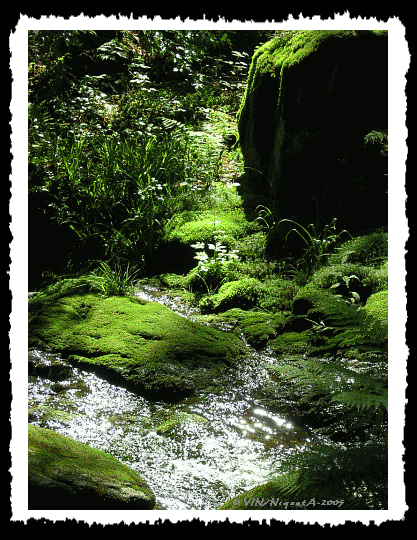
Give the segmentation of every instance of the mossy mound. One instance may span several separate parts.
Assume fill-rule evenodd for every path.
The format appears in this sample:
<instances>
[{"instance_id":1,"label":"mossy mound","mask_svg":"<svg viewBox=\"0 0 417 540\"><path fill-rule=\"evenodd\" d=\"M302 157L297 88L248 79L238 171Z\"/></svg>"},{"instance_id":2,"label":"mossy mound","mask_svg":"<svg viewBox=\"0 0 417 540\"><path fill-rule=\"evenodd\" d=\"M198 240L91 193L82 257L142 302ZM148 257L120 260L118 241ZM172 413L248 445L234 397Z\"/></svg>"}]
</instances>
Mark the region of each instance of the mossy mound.
<instances>
[{"instance_id":1,"label":"mossy mound","mask_svg":"<svg viewBox=\"0 0 417 540\"><path fill-rule=\"evenodd\" d=\"M273 314L261 312L245 311L238 308L234 308L221 314L220 318L226 322L236 324L239 328L248 344L257 349L264 347L268 341L272 339L282 332L286 318L284 314L280 313Z\"/></svg>"},{"instance_id":2,"label":"mossy mound","mask_svg":"<svg viewBox=\"0 0 417 540\"><path fill-rule=\"evenodd\" d=\"M133 296L103 298L92 294L76 294L56 300L33 315L29 325L29 346L43 344L53 351L58 352L74 364L85 369L93 369L118 384L124 384L139 394L149 398L175 402L197 390L211 385L211 381L232 366L245 349L237 337L190 321L159 304L145 301Z\"/></svg>"},{"instance_id":3,"label":"mossy mound","mask_svg":"<svg viewBox=\"0 0 417 540\"><path fill-rule=\"evenodd\" d=\"M214 242L216 235L221 234L223 244L229 247L233 247L237 238L240 238L255 230L259 230L259 226L257 222L252 223L248 222L242 209L241 208L230 210L214 210L194 211L184 212L173 218L168 227L165 240L168 242L177 242L188 245L199 242L207 244Z\"/></svg>"},{"instance_id":4,"label":"mossy mound","mask_svg":"<svg viewBox=\"0 0 417 540\"><path fill-rule=\"evenodd\" d=\"M200 306L203 311L218 313L234 308L249 309L256 305L257 300L262 287L261 282L254 278L244 278L226 283L221 286L217 294L205 298L200 302Z\"/></svg>"},{"instance_id":5,"label":"mossy mound","mask_svg":"<svg viewBox=\"0 0 417 540\"><path fill-rule=\"evenodd\" d=\"M313 347L311 339L311 334L304 332L299 333L297 332L286 332L271 341L270 345L273 351L278 354L296 354L303 355L301 354L311 353Z\"/></svg>"},{"instance_id":6,"label":"mossy mound","mask_svg":"<svg viewBox=\"0 0 417 540\"><path fill-rule=\"evenodd\" d=\"M388 329L388 320L387 291L381 291L370 296L365 307L350 302L339 295L332 294L329 290L318 288L314 283L310 283L298 291L294 298L292 316L288 317L284 327L285 333L273 340L270 344L275 352L283 354L305 354L310 355L347 354L360 356L364 354L385 354L387 349Z\"/></svg>"},{"instance_id":7,"label":"mossy mound","mask_svg":"<svg viewBox=\"0 0 417 540\"><path fill-rule=\"evenodd\" d=\"M379 266L382 262L388 258L388 233L380 231L375 232L355 238L344 243L329 256L329 264L359 263L364 266Z\"/></svg>"},{"instance_id":8,"label":"mossy mound","mask_svg":"<svg viewBox=\"0 0 417 540\"><path fill-rule=\"evenodd\" d=\"M382 333L381 337L387 339L388 335L388 291L386 290L374 294L369 297L366 304L364 308L369 318L368 319L370 322L371 318L375 321L379 321L381 325L381 329Z\"/></svg>"},{"instance_id":9,"label":"mossy mound","mask_svg":"<svg viewBox=\"0 0 417 540\"><path fill-rule=\"evenodd\" d=\"M106 453L49 430L28 425L28 454L29 510L133 510L154 509L155 497L151 489L138 473Z\"/></svg>"},{"instance_id":10,"label":"mossy mound","mask_svg":"<svg viewBox=\"0 0 417 540\"><path fill-rule=\"evenodd\" d=\"M357 327L350 328L341 333L338 337L341 347L351 347L350 355L360 355L362 351L373 351L387 353L388 341L388 291L386 290L374 294L369 297L366 304L360 314L360 325Z\"/></svg>"}]
</instances>

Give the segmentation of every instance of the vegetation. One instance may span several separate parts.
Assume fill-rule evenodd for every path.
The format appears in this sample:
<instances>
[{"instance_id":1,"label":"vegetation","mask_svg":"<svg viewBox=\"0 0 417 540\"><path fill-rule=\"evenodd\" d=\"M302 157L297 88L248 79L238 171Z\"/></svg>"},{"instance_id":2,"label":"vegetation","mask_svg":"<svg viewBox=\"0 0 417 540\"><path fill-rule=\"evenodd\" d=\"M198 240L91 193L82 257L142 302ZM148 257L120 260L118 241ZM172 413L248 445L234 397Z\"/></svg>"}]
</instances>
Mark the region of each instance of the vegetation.
<instances>
[{"instance_id":1,"label":"vegetation","mask_svg":"<svg viewBox=\"0 0 417 540\"><path fill-rule=\"evenodd\" d=\"M313 225L275 218L273 202L252 207L257 210L251 217L233 185L245 168L237 140L237 115L246 86L249 59L257 43L268 40L268 32L253 32L254 44L247 51L241 46L239 32L141 31L29 31L29 166L30 272L35 278L29 305L30 322L38 340L52 341L56 350L78 351L73 362L99 362L86 344L77 343L79 329L87 329L88 338L101 332L103 316L110 323L105 335L107 354L103 360L114 372L151 390L168 388L179 397L190 394L196 386L207 387L207 380L190 384L160 367L171 356L178 317L172 318L172 332L162 336L168 343L161 351L160 365L146 375L137 369L137 354L123 354L122 333L133 348L138 346L138 309L170 317L160 306L135 305L129 294L140 278L152 275L152 259L161 247L165 258L192 262L180 272L159 274L160 281L199 305L204 317L230 324L258 349L267 345L282 361L269 371L276 387L289 388L299 399L299 415L312 421L324 409L331 426L342 426L343 446L314 446L290 459L285 467L272 471L274 479L251 495L265 493L281 498L336 497L344 498L347 508L386 508L386 461L387 383L386 379L388 258L386 231L376 231L353 239L347 231L336 232L336 217L320 231ZM214 339L211 330L181 321L184 336L171 363L179 364L192 340L209 344ZM287 252L270 256L267 244L280 227L284 227ZM364 142L379 145L384 156L387 151L387 134L373 131ZM266 387L263 398L270 405L279 406L276 395ZM272 45L285 44L294 33L281 32ZM240 496L223 507L247 509ZM344 360L365 360L358 370L344 364ZM218 344L221 358L230 356L221 339ZM149 328L142 328L142 339L150 347ZM241 351L230 334L230 349Z\"/></svg>"},{"instance_id":2,"label":"vegetation","mask_svg":"<svg viewBox=\"0 0 417 540\"><path fill-rule=\"evenodd\" d=\"M248 52L232 50L233 35L219 32L182 32L120 31L111 33L88 31L29 31L29 203L35 223L40 214L56 225L65 256L60 266L58 259L42 261L41 272L58 273L78 271L97 266L97 260L119 264L128 261L143 271L149 254L155 249L164 233L164 227L177 212L193 206L193 201L217 179L220 169L232 171L239 159L239 150L227 148L236 136L235 114L244 88L244 79L248 64ZM31 244L42 243L46 232L38 230L31 233Z\"/></svg>"}]
</instances>

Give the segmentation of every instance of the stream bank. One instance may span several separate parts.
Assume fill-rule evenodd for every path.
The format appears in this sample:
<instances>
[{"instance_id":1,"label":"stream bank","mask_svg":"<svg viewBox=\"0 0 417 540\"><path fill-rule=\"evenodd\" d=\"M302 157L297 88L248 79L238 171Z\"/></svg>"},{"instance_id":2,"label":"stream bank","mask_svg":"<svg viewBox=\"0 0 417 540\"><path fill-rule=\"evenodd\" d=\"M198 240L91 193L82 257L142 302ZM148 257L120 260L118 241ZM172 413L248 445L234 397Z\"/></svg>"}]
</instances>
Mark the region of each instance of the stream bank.
<instances>
[{"instance_id":1,"label":"stream bank","mask_svg":"<svg viewBox=\"0 0 417 540\"><path fill-rule=\"evenodd\" d=\"M78 368L56 355L33 349L30 353L32 364L38 366L29 381L29 422L34 425L47 428L108 453L138 472L155 493L157 501L155 509L213 509L232 497L269 479L272 469L297 448L301 448L311 442L312 434L307 428L297 425L263 405L254 396L269 378L267 367L275 362L273 358L251 349L248 355L242 357L238 366L228 370L219 377L217 388L222 388L222 392L201 391L174 404L159 401L150 401L122 387L110 384L95 374ZM175 312L192 317L198 312L152 288L143 289L138 295L148 300L152 297L159 302L168 303ZM56 376L46 369L55 364Z\"/></svg>"}]
</instances>

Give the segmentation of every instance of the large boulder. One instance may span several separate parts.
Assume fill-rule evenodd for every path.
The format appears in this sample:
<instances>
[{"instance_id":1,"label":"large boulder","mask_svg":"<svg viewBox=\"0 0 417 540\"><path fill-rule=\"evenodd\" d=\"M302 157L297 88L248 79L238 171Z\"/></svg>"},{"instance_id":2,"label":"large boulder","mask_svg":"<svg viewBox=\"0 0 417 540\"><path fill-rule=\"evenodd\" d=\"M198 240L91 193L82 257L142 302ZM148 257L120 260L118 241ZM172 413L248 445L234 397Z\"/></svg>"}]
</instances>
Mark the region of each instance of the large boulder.
<instances>
[{"instance_id":1,"label":"large boulder","mask_svg":"<svg viewBox=\"0 0 417 540\"><path fill-rule=\"evenodd\" d=\"M239 112L239 137L246 168L241 188L248 195L264 195L274 200L277 219L292 219L302 224L330 222L335 216L338 220L338 227L354 232L387 225L387 160L386 155L388 127L388 36L386 31L291 31L281 33L255 51L249 73L246 93Z\"/></svg>"},{"instance_id":2,"label":"large boulder","mask_svg":"<svg viewBox=\"0 0 417 540\"><path fill-rule=\"evenodd\" d=\"M92 293L68 295L38 306L29 323L29 347L46 346L80 368L93 370L108 378L110 382L124 386L149 399L176 402L200 389L209 387L227 369L234 365L246 348L236 336L192 322L158 303L145 301L135 296L113 296L105 298Z\"/></svg>"},{"instance_id":3,"label":"large boulder","mask_svg":"<svg viewBox=\"0 0 417 540\"><path fill-rule=\"evenodd\" d=\"M120 462L112 456L100 450L91 448L70 438L46 429L28 425L28 505L30 510L140 510L153 509L155 502L155 496L150 488L137 472Z\"/></svg>"}]
</instances>

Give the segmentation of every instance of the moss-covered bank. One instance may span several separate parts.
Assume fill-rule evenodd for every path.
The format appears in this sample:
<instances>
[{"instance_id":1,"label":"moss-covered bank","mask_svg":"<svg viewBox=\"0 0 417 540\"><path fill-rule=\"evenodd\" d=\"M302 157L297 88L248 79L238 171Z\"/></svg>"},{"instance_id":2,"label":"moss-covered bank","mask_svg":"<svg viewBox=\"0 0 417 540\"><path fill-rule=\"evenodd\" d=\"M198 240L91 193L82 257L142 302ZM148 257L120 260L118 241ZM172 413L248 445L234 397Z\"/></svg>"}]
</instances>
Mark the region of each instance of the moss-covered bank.
<instances>
[{"instance_id":1,"label":"moss-covered bank","mask_svg":"<svg viewBox=\"0 0 417 540\"><path fill-rule=\"evenodd\" d=\"M151 399L161 399L169 402L176 401L201 389L211 387L214 379L233 365L244 351L244 345L234 336L190 321L159 304L142 300L134 296L103 297L91 294L75 294L60 298L41 308L33 315L29 327L29 346L43 344L53 351L58 352L77 366L95 370L109 377L113 382L124 383L140 394Z\"/></svg>"},{"instance_id":2,"label":"moss-covered bank","mask_svg":"<svg viewBox=\"0 0 417 540\"><path fill-rule=\"evenodd\" d=\"M70 510L74 509L85 510L135 510L152 509L155 504L155 496L151 489L138 473L106 453L49 430L28 425L29 510Z\"/></svg>"}]
</instances>

